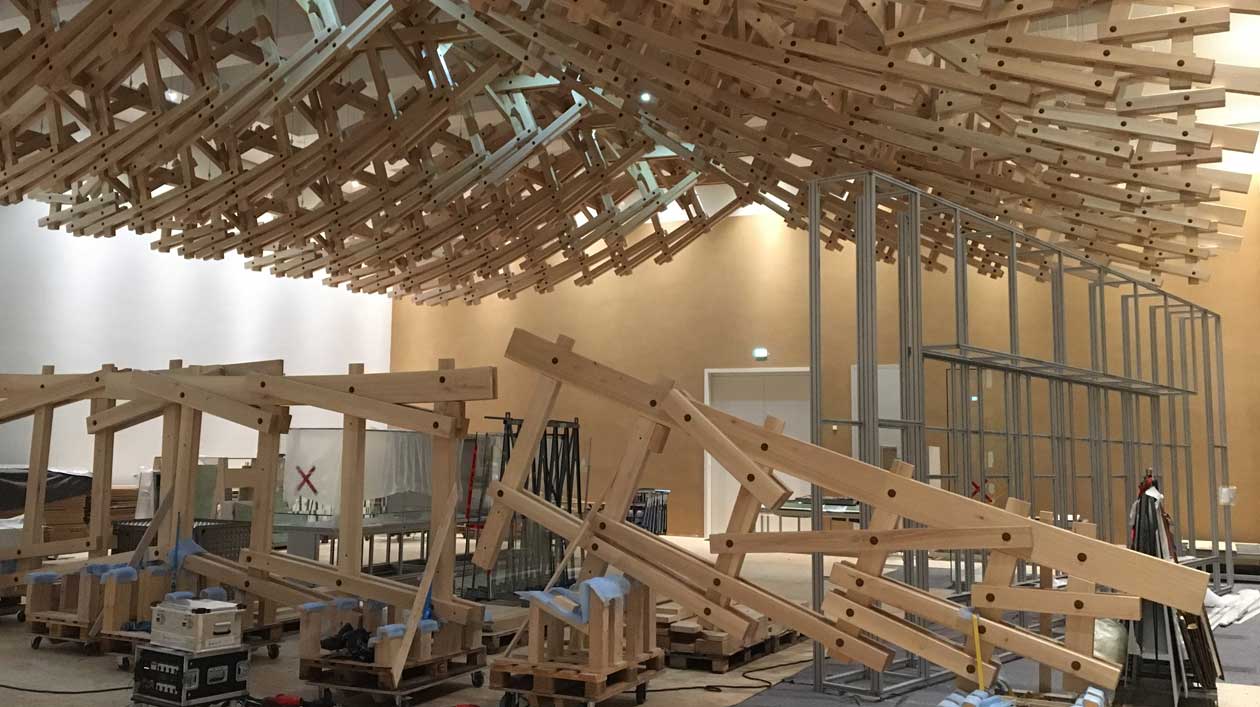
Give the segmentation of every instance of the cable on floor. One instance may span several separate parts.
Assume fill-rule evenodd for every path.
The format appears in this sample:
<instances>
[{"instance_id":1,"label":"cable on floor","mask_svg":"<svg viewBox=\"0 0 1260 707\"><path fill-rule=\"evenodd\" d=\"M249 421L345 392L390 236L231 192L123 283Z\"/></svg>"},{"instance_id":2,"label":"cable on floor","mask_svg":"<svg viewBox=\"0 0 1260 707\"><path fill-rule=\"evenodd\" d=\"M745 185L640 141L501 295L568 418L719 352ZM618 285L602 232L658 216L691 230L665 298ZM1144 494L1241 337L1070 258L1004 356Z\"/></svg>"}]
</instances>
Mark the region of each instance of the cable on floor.
<instances>
[{"instance_id":1,"label":"cable on floor","mask_svg":"<svg viewBox=\"0 0 1260 707\"><path fill-rule=\"evenodd\" d=\"M0 689L5 689L28 693L59 695L77 695L92 694L131 690L134 686L130 684L124 686L84 690L74 690L70 691L52 690L24 687L0 683Z\"/></svg>"},{"instance_id":2,"label":"cable on floor","mask_svg":"<svg viewBox=\"0 0 1260 707\"><path fill-rule=\"evenodd\" d=\"M725 690L764 689L772 687L777 683L765 679L751 676L752 674L812 662L812 658L803 659L744 671L740 673L740 678L757 682L758 684L749 685L723 684L711 684L648 689L648 693L686 691L695 690L702 690L708 692L721 692Z\"/></svg>"}]
</instances>

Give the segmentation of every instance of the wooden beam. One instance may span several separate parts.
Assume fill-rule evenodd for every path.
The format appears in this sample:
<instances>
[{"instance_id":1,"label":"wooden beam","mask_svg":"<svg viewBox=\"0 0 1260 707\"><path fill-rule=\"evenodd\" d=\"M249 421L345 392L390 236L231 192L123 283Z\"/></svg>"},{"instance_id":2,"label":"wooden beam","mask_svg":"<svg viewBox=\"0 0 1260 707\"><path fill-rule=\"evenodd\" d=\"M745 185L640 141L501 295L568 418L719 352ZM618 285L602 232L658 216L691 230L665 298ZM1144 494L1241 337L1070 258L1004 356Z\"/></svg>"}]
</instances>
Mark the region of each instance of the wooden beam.
<instances>
[{"instance_id":1,"label":"wooden beam","mask_svg":"<svg viewBox=\"0 0 1260 707\"><path fill-rule=\"evenodd\" d=\"M988 528L919 528L881 531L855 530L718 534L710 537L710 552L773 553L807 554L816 553L852 556L875 548L888 552L916 550L999 549L1017 554L1032 548L1032 532L1026 527L1012 526Z\"/></svg>"}]
</instances>

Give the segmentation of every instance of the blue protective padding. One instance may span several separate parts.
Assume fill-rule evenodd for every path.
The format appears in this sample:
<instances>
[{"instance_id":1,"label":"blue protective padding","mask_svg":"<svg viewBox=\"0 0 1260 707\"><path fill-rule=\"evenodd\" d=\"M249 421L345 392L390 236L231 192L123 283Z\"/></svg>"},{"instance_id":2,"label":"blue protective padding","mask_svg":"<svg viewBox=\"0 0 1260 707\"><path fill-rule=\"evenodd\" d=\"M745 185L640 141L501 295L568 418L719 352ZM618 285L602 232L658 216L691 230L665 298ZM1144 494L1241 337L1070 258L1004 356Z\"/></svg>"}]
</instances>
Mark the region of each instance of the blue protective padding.
<instances>
[{"instance_id":1,"label":"blue protective padding","mask_svg":"<svg viewBox=\"0 0 1260 707\"><path fill-rule=\"evenodd\" d=\"M956 691L942 700L937 707L960 707L967 695Z\"/></svg>"},{"instance_id":2,"label":"blue protective padding","mask_svg":"<svg viewBox=\"0 0 1260 707\"><path fill-rule=\"evenodd\" d=\"M190 600L194 598L193 592L187 591L178 591L176 592L167 593L164 597L164 601L173 601Z\"/></svg>"},{"instance_id":3,"label":"blue protective padding","mask_svg":"<svg viewBox=\"0 0 1260 707\"><path fill-rule=\"evenodd\" d=\"M203 554L206 552L200 545L190 538L185 538L179 540L168 555L167 564L177 571L181 568L182 558L192 555Z\"/></svg>"},{"instance_id":4,"label":"blue protective padding","mask_svg":"<svg viewBox=\"0 0 1260 707\"><path fill-rule=\"evenodd\" d=\"M577 590L562 588L554 588L546 592L536 591L517 592L518 595L527 600L536 599L548 607L551 611L565 620L578 625L585 625L589 620L593 593L605 602L625 596L629 592L630 584L623 576L602 576L585 580L577 584ZM578 605L574 610L561 607L556 601L560 596Z\"/></svg>"},{"instance_id":5,"label":"blue protective padding","mask_svg":"<svg viewBox=\"0 0 1260 707\"><path fill-rule=\"evenodd\" d=\"M145 572L153 576L167 576L170 572L170 567L162 561L156 561L143 567Z\"/></svg>"},{"instance_id":6,"label":"blue protective padding","mask_svg":"<svg viewBox=\"0 0 1260 707\"><path fill-rule=\"evenodd\" d=\"M26 575L26 580L27 584L54 584L61 576L54 572L31 572Z\"/></svg>"},{"instance_id":7,"label":"blue protective padding","mask_svg":"<svg viewBox=\"0 0 1260 707\"><path fill-rule=\"evenodd\" d=\"M348 597L335 598L333 602L335 608L343 610L352 609L358 609L360 605L360 600L356 598Z\"/></svg>"},{"instance_id":8,"label":"blue protective padding","mask_svg":"<svg viewBox=\"0 0 1260 707\"><path fill-rule=\"evenodd\" d=\"M402 638L405 634L406 628L406 624L390 624L382 626L377 629L377 638ZM422 619L418 624L417 628L420 633L434 633L440 629L441 623L435 620L427 619Z\"/></svg>"},{"instance_id":9,"label":"blue protective padding","mask_svg":"<svg viewBox=\"0 0 1260 707\"><path fill-rule=\"evenodd\" d=\"M994 695L983 700L978 703L979 707L1013 707L1013 702L1007 698L1002 696Z\"/></svg>"},{"instance_id":10,"label":"blue protective padding","mask_svg":"<svg viewBox=\"0 0 1260 707\"><path fill-rule=\"evenodd\" d=\"M308 613L322 611L328 608L328 604L325 602L314 601L316 602L308 602L300 605L298 608L303 611Z\"/></svg>"},{"instance_id":11,"label":"blue protective padding","mask_svg":"<svg viewBox=\"0 0 1260 707\"><path fill-rule=\"evenodd\" d=\"M959 609L959 614L962 619L969 621L971 620L973 615L973 611L971 607L961 606Z\"/></svg>"},{"instance_id":12,"label":"blue protective padding","mask_svg":"<svg viewBox=\"0 0 1260 707\"><path fill-rule=\"evenodd\" d=\"M89 564L83 570L87 575L99 577L103 575L111 569L110 564Z\"/></svg>"},{"instance_id":13,"label":"blue protective padding","mask_svg":"<svg viewBox=\"0 0 1260 707\"><path fill-rule=\"evenodd\" d=\"M220 601L227 601L227 594L225 589L221 587L208 587L203 589L200 594L201 598Z\"/></svg>"},{"instance_id":14,"label":"blue protective padding","mask_svg":"<svg viewBox=\"0 0 1260 707\"><path fill-rule=\"evenodd\" d=\"M133 568L126 565L114 568L101 575L100 583L104 584L111 578L120 583L128 583L135 582L138 578L138 572Z\"/></svg>"}]
</instances>

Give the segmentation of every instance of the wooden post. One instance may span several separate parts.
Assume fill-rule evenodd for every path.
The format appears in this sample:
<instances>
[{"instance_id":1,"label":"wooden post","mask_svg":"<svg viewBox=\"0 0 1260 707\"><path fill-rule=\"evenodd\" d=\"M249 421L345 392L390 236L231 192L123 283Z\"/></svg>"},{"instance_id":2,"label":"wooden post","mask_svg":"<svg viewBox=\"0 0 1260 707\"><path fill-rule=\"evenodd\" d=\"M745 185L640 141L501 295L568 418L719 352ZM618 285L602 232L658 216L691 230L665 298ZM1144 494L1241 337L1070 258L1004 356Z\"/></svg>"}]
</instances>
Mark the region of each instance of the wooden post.
<instances>
[{"instance_id":1,"label":"wooden post","mask_svg":"<svg viewBox=\"0 0 1260 707\"><path fill-rule=\"evenodd\" d=\"M1064 646L1080 654L1092 656L1094 648L1095 620L1092 616L1078 615L1068 615L1065 620L1065 629ZM1069 573L1066 592L1093 593L1096 588L1095 582L1074 576ZM1062 683L1063 689L1070 691L1082 691L1090 684L1077 676L1064 673ZM1076 521L1073 527L1074 531L1084 537L1096 538L1097 529L1093 522Z\"/></svg>"},{"instance_id":2,"label":"wooden post","mask_svg":"<svg viewBox=\"0 0 1260 707\"><path fill-rule=\"evenodd\" d=\"M1053 672L1050 666L1044 663L1040 663L1038 673L1038 690L1044 693L1051 692L1053 685ZM1054 569L1044 565L1038 565L1039 587L1044 590L1052 590L1054 586ZM1042 637L1053 638L1053 617L1051 613L1038 613L1038 632ZM1054 523L1053 511L1039 511L1038 519L1043 522Z\"/></svg>"},{"instance_id":3,"label":"wooden post","mask_svg":"<svg viewBox=\"0 0 1260 707\"><path fill-rule=\"evenodd\" d=\"M257 482L254 493L250 548L257 555L270 554L273 542L273 536L275 489L278 476L281 435L277 432L259 432L255 458ZM262 625L269 625L275 622L275 604L260 597L257 621ZM249 574L265 578L265 571L250 567ZM287 415L287 409L281 408L281 415Z\"/></svg>"},{"instance_id":4,"label":"wooden post","mask_svg":"<svg viewBox=\"0 0 1260 707\"><path fill-rule=\"evenodd\" d=\"M33 546L44 542L43 525L54 408L52 404L39 407L34 412L32 418L32 429L22 531L22 541L24 545ZM24 569L38 567L41 563L39 558L19 560L18 567ZM50 365L44 365L41 371L41 375L53 375L55 368Z\"/></svg>"},{"instance_id":5,"label":"wooden post","mask_svg":"<svg viewBox=\"0 0 1260 707\"><path fill-rule=\"evenodd\" d=\"M362 569L364 485L365 467L366 419L344 414L341 455L339 532L338 554L335 562L342 575L352 576L359 575ZM364 366L361 362L349 365L349 374L364 374Z\"/></svg>"},{"instance_id":6,"label":"wooden post","mask_svg":"<svg viewBox=\"0 0 1260 707\"><path fill-rule=\"evenodd\" d=\"M110 430L93 435L92 483L91 492L91 511L89 519L89 536L94 542L94 546L89 552L89 557L99 557L107 554L113 544L113 537L111 513L112 497L114 446L115 431ZM90 414L96 414L114 408L116 400L105 398L93 398L90 404ZM104 364L101 370L104 375L116 370L114 364Z\"/></svg>"}]
</instances>

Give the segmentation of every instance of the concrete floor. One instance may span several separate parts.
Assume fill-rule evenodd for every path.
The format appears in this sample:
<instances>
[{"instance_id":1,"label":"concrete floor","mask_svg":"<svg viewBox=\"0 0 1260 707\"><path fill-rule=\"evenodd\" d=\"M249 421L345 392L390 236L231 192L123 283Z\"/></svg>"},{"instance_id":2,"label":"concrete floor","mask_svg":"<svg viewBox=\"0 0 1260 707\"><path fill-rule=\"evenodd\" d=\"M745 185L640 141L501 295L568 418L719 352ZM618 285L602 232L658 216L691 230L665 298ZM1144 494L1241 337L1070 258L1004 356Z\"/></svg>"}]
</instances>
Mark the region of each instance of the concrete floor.
<instances>
[{"instance_id":1,"label":"concrete floor","mask_svg":"<svg viewBox=\"0 0 1260 707\"><path fill-rule=\"evenodd\" d=\"M117 668L115 656L89 656L72 644L49 646L46 641L38 651L30 649L31 633L12 617L0 617L0 684L50 690L90 690L130 685L130 675ZM286 693L316 699L319 691L299 681L295 636L283 642L279 659L268 659L264 651L256 652L251 663L250 690L255 697ZM744 576L796 602L809 600L809 558L795 555L768 555L747 567ZM740 672L806 660L811 656L810 644L802 643L723 675L671 669L650 684L652 689L710 685L757 685L754 681L740 678ZM130 704L130 690L87 695L46 695L20 692L0 687L0 707L48 707L70 705L89 707L123 707ZM498 704L501 692L471 687L467 676L422 693L424 704L439 707L470 705L492 707ZM744 689L713 692L698 689L649 695L647 705L703 707L721 707L738 704L761 689ZM757 677L773 681L792 676L805 666L795 664L759 673ZM697 538L670 538L697 555L708 557L707 542ZM603 704L615 707L634 705L632 694ZM419 556L410 539L405 555L409 558ZM372 705L371 699L344 702L348 705ZM383 558L383 544L377 544L376 557ZM320 552L326 561L327 545Z\"/></svg>"},{"instance_id":2,"label":"concrete floor","mask_svg":"<svg viewBox=\"0 0 1260 707\"><path fill-rule=\"evenodd\" d=\"M115 656L86 656L76 645L43 646L38 650L30 649L31 633L12 617L0 618L0 684L51 690L88 690L130 685L130 676L116 667ZM319 693L299 680L296 653L296 640L293 636L282 645L280 658L269 660L264 651L256 652L251 663L250 687L252 695L261 696L286 693L314 699ZM49 707L70 705L86 707L124 707L130 704L129 691L73 696L32 694L0 688L0 706ZM466 676L423 693L424 704L436 707L455 707L461 705L491 707L498 704L501 693L487 689L472 688ZM733 690L720 692L690 691L649 695L648 705L693 705L697 707L723 707L741 702L758 690ZM651 682L651 688L698 686L706 684L756 684L739 678L739 671L723 675L674 670ZM745 666L741 671L809 658L810 644L798 644L789 649ZM761 673L757 676L773 681L795 674L803 666L795 665ZM634 704L633 695L603 703L615 707ZM372 701L345 701L345 705L372 705Z\"/></svg>"}]
</instances>

